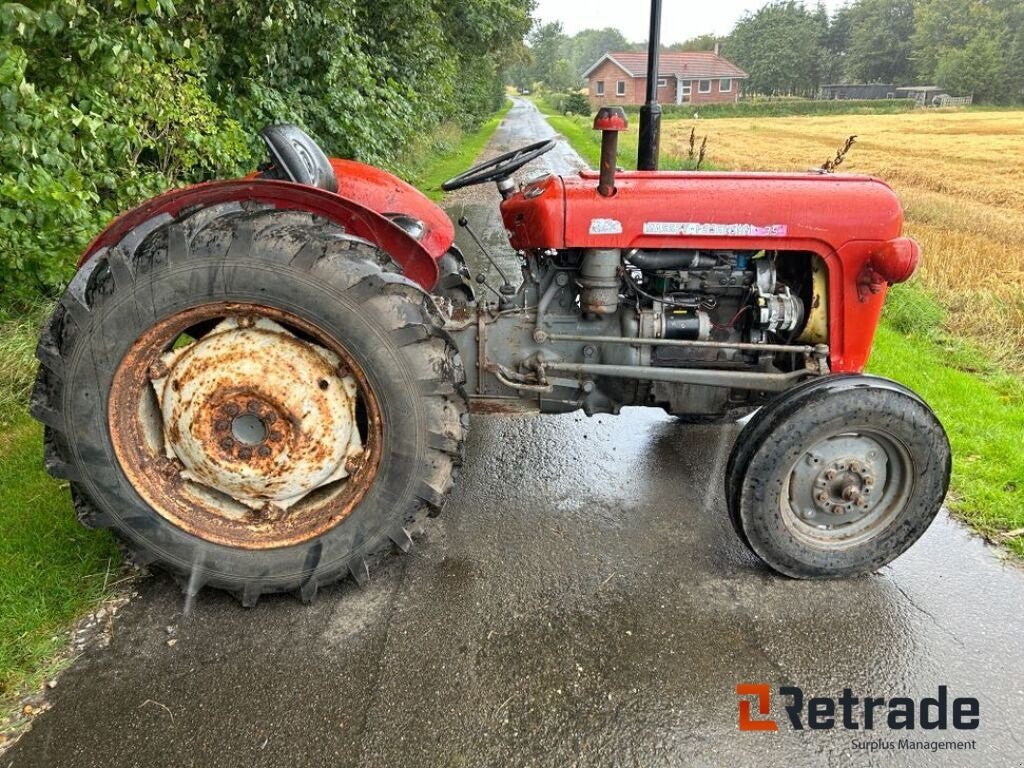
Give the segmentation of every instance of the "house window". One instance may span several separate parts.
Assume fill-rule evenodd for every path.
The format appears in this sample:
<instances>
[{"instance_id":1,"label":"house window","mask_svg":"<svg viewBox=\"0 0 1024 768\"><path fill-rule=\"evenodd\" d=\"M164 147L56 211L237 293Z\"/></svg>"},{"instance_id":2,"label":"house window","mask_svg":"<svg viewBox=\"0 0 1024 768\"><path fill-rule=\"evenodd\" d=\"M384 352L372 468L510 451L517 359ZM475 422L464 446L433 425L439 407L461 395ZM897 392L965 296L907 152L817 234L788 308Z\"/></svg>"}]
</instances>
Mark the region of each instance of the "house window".
<instances>
[{"instance_id":1,"label":"house window","mask_svg":"<svg viewBox=\"0 0 1024 768\"><path fill-rule=\"evenodd\" d=\"M699 80L698 83L698 92L703 94L707 93L711 93L711 80Z\"/></svg>"},{"instance_id":2,"label":"house window","mask_svg":"<svg viewBox=\"0 0 1024 768\"><path fill-rule=\"evenodd\" d=\"M595 87L595 92L596 96L604 96L605 92L605 85L604 81L597 81Z\"/></svg>"},{"instance_id":3,"label":"house window","mask_svg":"<svg viewBox=\"0 0 1024 768\"><path fill-rule=\"evenodd\" d=\"M731 92L732 88L732 83L731 79L720 79L719 84L719 92L724 93Z\"/></svg>"},{"instance_id":4,"label":"house window","mask_svg":"<svg viewBox=\"0 0 1024 768\"><path fill-rule=\"evenodd\" d=\"M616 84L616 95L623 98L626 94L626 81L619 80Z\"/></svg>"},{"instance_id":5,"label":"house window","mask_svg":"<svg viewBox=\"0 0 1024 768\"><path fill-rule=\"evenodd\" d=\"M659 78L657 82L659 88L666 87L667 87L668 83L668 82L667 78Z\"/></svg>"}]
</instances>

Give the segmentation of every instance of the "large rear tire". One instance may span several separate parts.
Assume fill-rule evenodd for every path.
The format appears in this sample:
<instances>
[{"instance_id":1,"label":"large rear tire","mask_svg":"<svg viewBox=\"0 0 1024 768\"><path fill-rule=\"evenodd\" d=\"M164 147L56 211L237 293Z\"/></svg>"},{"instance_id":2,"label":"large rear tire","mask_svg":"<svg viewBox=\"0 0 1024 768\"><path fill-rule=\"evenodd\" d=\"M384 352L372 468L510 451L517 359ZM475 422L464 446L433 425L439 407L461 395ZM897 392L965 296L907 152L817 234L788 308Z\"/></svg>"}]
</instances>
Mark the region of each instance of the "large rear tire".
<instances>
[{"instance_id":1,"label":"large rear tire","mask_svg":"<svg viewBox=\"0 0 1024 768\"><path fill-rule=\"evenodd\" d=\"M844 578L873 572L901 555L923 534L940 509L950 482L951 454L946 433L930 408L914 393L895 382L872 376L834 376L801 384L760 410L739 435L726 470L726 496L733 525L746 545L774 570L795 578Z\"/></svg>"},{"instance_id":2,"label":"large rear tire","mask_svg":"<svg viewBox=\"0 0 1024 768\"><path fill-rule=\"evenodd\" d=\"M439 511L461 460L467 419L461 362L430 296L393 270L386 254L312 214L234 203L202 210L182 219L157 221L94 256L75 277L44 332L37 351L41 363L32 411L45 426L46 466L53 475L69 480L78 516L87 525L113 529L136 560L170 570L192 595L205 585L230 591L251 607L261 594L294 591L309 602L321 587L350 574L362 583L372 557L392 546L408 550L411 531L426 514Z\"/></svg>"}]
</instances>

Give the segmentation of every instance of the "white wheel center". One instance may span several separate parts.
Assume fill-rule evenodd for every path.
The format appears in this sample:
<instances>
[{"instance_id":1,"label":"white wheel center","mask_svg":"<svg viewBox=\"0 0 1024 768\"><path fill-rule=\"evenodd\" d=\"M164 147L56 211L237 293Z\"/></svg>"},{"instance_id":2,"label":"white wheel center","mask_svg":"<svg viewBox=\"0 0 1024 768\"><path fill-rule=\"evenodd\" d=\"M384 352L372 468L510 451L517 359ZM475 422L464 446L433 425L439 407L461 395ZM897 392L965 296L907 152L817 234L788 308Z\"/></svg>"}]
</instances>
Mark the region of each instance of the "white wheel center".
<instances>
[{"instance_id":1,"label":"white wheel center","mask_svg":"<svg viewBox=\"0 0 1024 768\"><path fill-rule=\"evenodd\" d=\"M342 362L333 352L295 336L278 324L266 319L229 318L197 341L162 356L168 372L153 382L162 412L165 449L169 458L178 459L184 467L183 477L216 490L249 507L258 509L269 505L285 510L319 487L347 477L346 462L363 454L356 419L357 387L354 379L340 368Z\"/></svg>"}]
</instances>

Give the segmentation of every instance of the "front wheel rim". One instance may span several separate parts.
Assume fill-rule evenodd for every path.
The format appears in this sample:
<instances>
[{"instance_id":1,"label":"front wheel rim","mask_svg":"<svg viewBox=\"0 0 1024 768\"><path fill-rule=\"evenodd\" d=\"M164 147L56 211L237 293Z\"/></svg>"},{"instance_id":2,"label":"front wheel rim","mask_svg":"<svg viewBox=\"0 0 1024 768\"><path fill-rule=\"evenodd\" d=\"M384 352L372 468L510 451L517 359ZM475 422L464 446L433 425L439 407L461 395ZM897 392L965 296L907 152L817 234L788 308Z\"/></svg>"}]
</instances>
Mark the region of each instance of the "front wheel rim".
<instances>
[{"instance_id":1,"label":"front wheel rim","mask_svg":"<svg viewBox=\"0 0 1024 768\"><path fill-rule=\"evenodd\" d=\"M378 401L361 366L341 343L314 324L286 311L255 304L221 302L190 308L155 323L131 347L114 374L108 405L108 419L115 453L130 483L156 513L182 530L208 542L245 549L265 549L297 545L322 535L346 519L364 498L379 470L383 441L383 425Z\"/></svg>"},{"instance_id":2,"label":"front wheel rim","mask_svg":"<svg viewBox=\"0 0 1024 768\"><path fill-rule=\"evenodd\" d=\"M916 472L912 455L904 443L894 435L877 428L848 428L817 440L791 466L784 482L780 502L783 522L792 535L804 543L820 549L841 550L853 548L876 536L893 522L907 506L913 496Z\"/></svg>"}]
</instances>

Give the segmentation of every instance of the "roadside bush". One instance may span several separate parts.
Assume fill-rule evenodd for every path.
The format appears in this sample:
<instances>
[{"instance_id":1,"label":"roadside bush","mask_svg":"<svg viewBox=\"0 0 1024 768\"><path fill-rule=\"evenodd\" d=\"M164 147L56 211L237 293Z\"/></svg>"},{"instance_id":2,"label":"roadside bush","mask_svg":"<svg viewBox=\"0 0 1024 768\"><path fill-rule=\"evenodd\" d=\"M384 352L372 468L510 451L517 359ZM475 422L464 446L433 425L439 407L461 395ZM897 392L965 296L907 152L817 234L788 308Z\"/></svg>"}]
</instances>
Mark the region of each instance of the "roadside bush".
<instances>
[{"instance_id":1,"label":"roadside bush","mask_svg":"<svg viewBox=\"0 0 1024 768\"><path fill-rule=\"evenodd\" d=\"M589 116L591 111L589 100L585 93L578 91L566 93L552 92L548 91L544 93L542 97L544 105L550 113L564 115L576 115Z\"/></svg>"},{"instance_id":2,"label":"roadside bush","mask_svg":"<svg viewBox=\"0 0 1024 768\"><path fill-rule=\"evenodd\" d=\"M530 0L411 0L402 4L360 0L232 0L176 4L171 0L39 0L28 5L0 2L0 307L15 308L58 294L73 270L77 254L114 214L168 187L237 174L254 167L263 155L257 131L271 121L295 121L317 138L328 152L397 169L410 142L449 121L471 129L496 109L502 97L498 66L509 49L519 45L529 25Z\"/></svg>"},{"instance_id":3,"label":"roadside bush","mask_svg":"<svg viewBox=\"0 0 1024 768\"><path fill-rule=\"evenodd\" d=\"M564 114L590 116L591 110L589 100L585 94L577 91L567 94L562 102L562 107Z\"/></svg>"}]
</instances>

